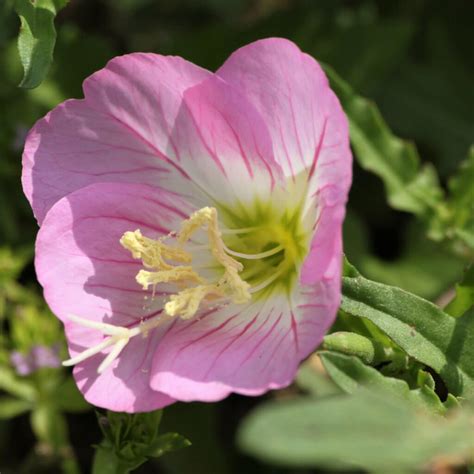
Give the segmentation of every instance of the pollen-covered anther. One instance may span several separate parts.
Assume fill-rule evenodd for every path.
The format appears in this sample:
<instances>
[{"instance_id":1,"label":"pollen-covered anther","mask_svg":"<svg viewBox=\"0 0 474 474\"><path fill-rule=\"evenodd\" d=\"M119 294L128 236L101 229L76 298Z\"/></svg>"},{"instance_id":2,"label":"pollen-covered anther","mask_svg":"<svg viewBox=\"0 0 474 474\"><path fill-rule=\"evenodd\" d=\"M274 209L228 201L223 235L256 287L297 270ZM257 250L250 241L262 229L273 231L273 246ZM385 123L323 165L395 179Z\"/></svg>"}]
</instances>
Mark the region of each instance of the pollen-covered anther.
<instances>
[{"instance_id":1,"label":"pollen-covered anther","mask_svg":"<svg viewBox=\"0 0 474 474\"><path fill-rule=\"evenodd\" d=\"M154 290L159 283L176 283L183 289L170 297L164 308L166 314L171 317L178 316L185 320L194 316L204 301L209 302L224 298L229 299L233 302L239 304L245 303L251 299L250 286L239 276L239 272L243 270L243 265L228 254L218 225L217 212L216 208L206 207L195 212L182 223L180 230L176 236L177 247L164 244L164 239L173 237L172 233L166 237L155 241L142 235L140 230L125 233L121 239L122 246L129 250L134 258L140 258L145 268L139 271L136 277L137 281L145 290L152 286ZM182 265L192 261L192 255L183 248L197 231L207 229L209 249L217 262L225 269L221 278L216 283L209 282L195 271L191 265Z\"/></svg>"},{"instance_id":2,"label":"pollen-covered anther","mask_svg":"<svg viewBox=\"0 0 474 474\"><path fill-rule=\"evenodd\" d=\"M164 308L166 313L170 316L175 316L179 315L184 320L192 318L196 313L205 298L209 301L223 296L223 294L216 285L207 284L185 289L178 293L170 297L170 301L166 303Z\"/></svg>"},{"instance_id":3,"label":"pollen-covered anther","mask_svg":"<svg viewBox=\"0 0 474 474\"><path fill-rule=\"evenodd\" d=\"M164 241L168 236L156 240L143 236L140 230L138 229L133 232L129 231L124 233L120 242L123 247L131 252L133 258L142 260L144 266L148 268L163 269L170 269L174 267L166 262L165 259L183 263L190 263L192 260L192 255L181 248L174 247L164 244Z\"/></svg>"},{"instance_id":4,"label":"pollen-covered anther","mask_svg":"<svg viewBox=\"0 0 474 474\"><path fill-rule=\"evenodd\" d=\"M251 297L250 290L251 286L238 275L238 271L233 268L228 268L219 282L218 285L219 288L224 289L224 293L226 293L233 303L238 304L242 304L247 302Z\"/></svg>"},{"instance_id":5,"label":"pollen-covered anther","mask_svg":"<svg viewBox=\"0 0 474 474\"><path fill-rule=\"evenodd\" d=\"M147 290L149 286L155 287L157 284L173 282L190 283L190 282L197 283L201 283L205 280L199 276L192 268L191 266L177 266L167 270L153 271L141 270L139 271L136 277L136 281L142 286L144 290Z\"/></svg>"}]
</instances>

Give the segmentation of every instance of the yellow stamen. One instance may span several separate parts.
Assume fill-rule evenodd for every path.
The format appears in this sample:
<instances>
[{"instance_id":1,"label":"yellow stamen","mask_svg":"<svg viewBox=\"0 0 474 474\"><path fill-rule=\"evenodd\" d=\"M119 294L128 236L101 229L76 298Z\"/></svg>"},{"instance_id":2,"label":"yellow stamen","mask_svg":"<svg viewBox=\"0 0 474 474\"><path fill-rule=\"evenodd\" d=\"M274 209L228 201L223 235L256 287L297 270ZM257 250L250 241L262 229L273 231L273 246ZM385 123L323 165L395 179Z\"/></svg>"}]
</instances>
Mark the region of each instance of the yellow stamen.
<instances>
[{"instance_id":1,"label":"yellow stamen","mask_svg":"<svg viewBox=\"0 0 474 474\"><path fill-rule=\"evenodd\" d=\"M140 270L136 276L136 281L142 286L144 290L147 290L149 286L155 287L158 283L180 282L191 281L196 283L200 283L204 281L192 268L191 266L177 266L167 270L161 270L154 272L144 270Z\"/></svg>"},{"instance_id":2,"label":"yellow stamen","mask_svg":"<svg viewBox=\"0 0 474 474\"><path fill-rule=\"evenodd\" d=\"M170 297L170 301L166 303L164 308L166 313L170 316L174 316L178 315L184 320L192 318L198 310L201 303L204 299L211 296L218 297L223 296L217 286L207 284L209 285L199 285L195 287L185 289Z\"/></svg>"},{"instance_id":3,"label":"yellow stamen","mask_svg":"<svg viewBox=\"0 0 474 474\"><path fill-rule=\"evenodd\" d=\"M192 255L180 248L173 247L163 244L164 238L153 240L142 235L140 229L133 232L125 232L120 241L123 247L129 250L132 254L133 258L141 259L145 267L151 268L170 269L174 267L170 264L166 263L164 259L173 260L179 262L188 263L192 261Z\"/></svg>"},{"instance_id":4,"label":"yellow stamen","mask_svg":"<svg viewBox=\"0 0 474 474\"><path fill-rule=\"evenodd\" d=\"M218 286L224 288L224 293L228 295L234 303L243 303L250 300L251 296L249 292L250 286L248 283L241 279L237 272L243 271L243 265L225 252L227 248L224 243L222 237L218 224L217 211L215 208L205 207L192 214L190 218L183 222L181 229L177 237L178 242L182 245L198 230L207 225L209 244L212 253L215 259L224 267L225 271L223 278L219 281Z\"/></svg>"},{"instance_id":5,"label":"yellow stamen","mask_svg":"<svg viewBox=\"0 0 474 474\"><path fill-rule=\"evenodd\" d=\"M123 247L129 250L134 258L141 259L145 268L150 270L140 270L136 277L137 282L146 290L151 285L154 289L157 284L173 282L186 287L171 297L164 307L165 313L169 316L178 316L185 320L194 316L203 302L225 297L238 304L244 303L251 300L250 285L238 275L243 269L243 265L228 254L228 250L223 241L221 232L218 225L217 212L216 208L206 207L195 212L181 224L181 228L175 238L179 246L175 247L164 244L164 240L172 235L156 240L143 236L139 230L124 233L120 241ZM191 265L181 265L192 262L192 254L182 249L196 231L207 229L209 247L214 257L224 269L224 275L215 283L209 282L195 271Z\"/></svg>"}]
</instances>

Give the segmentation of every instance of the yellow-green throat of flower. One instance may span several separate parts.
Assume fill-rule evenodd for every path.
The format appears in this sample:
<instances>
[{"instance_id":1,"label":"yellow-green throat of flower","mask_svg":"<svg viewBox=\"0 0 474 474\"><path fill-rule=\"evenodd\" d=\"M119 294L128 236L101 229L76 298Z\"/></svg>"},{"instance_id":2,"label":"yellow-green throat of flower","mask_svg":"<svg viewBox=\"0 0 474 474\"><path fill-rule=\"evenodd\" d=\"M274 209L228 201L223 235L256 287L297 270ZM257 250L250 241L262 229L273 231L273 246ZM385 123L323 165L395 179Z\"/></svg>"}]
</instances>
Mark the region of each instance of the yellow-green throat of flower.
<instances>
[{"instance_id":1,"label":"yellow-green throat of flower","mask_svg":"<svg viewBox=\"0 0 474 474\"><path fill-rule=\"evenodd\" d=\"M270 213L255 219L240 223L251 224L243 227L220 230L217 210L212 207L204 207L182 222L180 230L156 240L143 236L140 230L125 233L120 240L121 245L130 251L133 257L142 261L144 267L136 276L137 282L146 290L151 286L155 290L157 285L163 283L175 283L181 290L171 296L164 306L164 313L171 317L177 316L183 319L191 319L204 303L215 303L221 301L243 304L251 300L253 296L282 284L287 290L296 276L298 265L302 259L305 248L303 234L299 231L299 217L275 219ZM217 267L221 266L221 275L216 281L208 281L193 264L193 255L186 247L193 235L202 230L207 232L207 242L204 246L210 251ZM223 234L233 248L229 248L224 241Z\"/></svg>"}]
</instances>

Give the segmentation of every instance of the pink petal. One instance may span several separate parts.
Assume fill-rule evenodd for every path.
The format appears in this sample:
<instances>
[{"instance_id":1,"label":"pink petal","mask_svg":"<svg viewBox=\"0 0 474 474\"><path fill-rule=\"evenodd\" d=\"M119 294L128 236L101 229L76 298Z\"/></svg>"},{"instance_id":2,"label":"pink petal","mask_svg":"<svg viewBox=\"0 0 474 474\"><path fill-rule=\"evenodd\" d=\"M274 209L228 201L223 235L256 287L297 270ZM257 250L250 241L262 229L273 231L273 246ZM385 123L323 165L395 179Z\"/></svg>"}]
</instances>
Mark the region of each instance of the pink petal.
<instances>
[{"instance_id":1,"label":"pink petal","mask_svg":"<svg viewBox=\"0 0 474 474\"><path fill-rule=\"evenodd\" d=\"M162 339L156 351L152 368L151 387L181 401L214 401L222 399L232 392L248 395L259 395L269 390L284 387L290 384L294 378L299 363L317 347L335 318L340 298L340 254L335 256L319 283L297 287L290 301L286 295L273 295L263 302L252 303L245 307L232 306L209 312L202 317L189 322L178 321Z\"/></svg>"},{"instance_id":2,"label":"pink petal","mask_svg":"<svg viewBox=\"0 0 474 474\"><path fill-rule=\"evenodd\" d=\"M240 89L258 110L263 117L270 131L274 146L275 157L287 176L295 176L304 171L311 171L324 149L336 147L346 151L348 143L345 131L346 123L339 104L329 87L326 76L316 61L309 56L301 52L295 44L285 39L271 38L252 43L234 52L216 74ZM328 131L328 121L335 122ZM344 129L339 133L338 127Z\"/></svg>"},{"instance_id":3,"label":"pink petal","mask_svg":"<svg viewBox=\"0 0 474 474\"><path fill-rule=\"evenodd\" d=\"M101 375L97 375L97 369L102 359L105 354L87 360L76 366L73 372L78 387L90 404L115 411L132 413L152 411L174 403L174 399L162 393L152 390L149 385L149 380L154 346L158 344L162 332L156 329L149 333L146 339L139 337L131 339L117 360ZM71 348L76 348L82 350L86 346L69 342ZM67 334L69 340L74 339L69 330ZM91 338L90 334L84 335L84 339Z\"/></svg>"},{"instance_id":4,"label":"pink petal","mask_svg":"<svg viewBox=\"0 0 474 474\"><path fill-rule=\"evenodd\" d=\"M248 100L234 87L214 76L185 91L183 105L178 116L171 136L179 151L179 164L186 173L203 191L204 196L219 203L228 203L234 206L239 202L244 203L255 201L257 195L269 200L276 184L282 185L282 174L280 166L274 161L271 139L265 123L260 115Z\"/></svg>"},{"instance_id":5,"label":"pink petal","mask_svg":"<svg viewBox=\"0 0 474 474\"><path fill-rule=\"evenodd\" d=\"M233 305L213 311L209 310L203 316L191 321L178 321L162 339L156 351L152 368L151 387L172 397L184 401L214 401L222 399L232 392L249 395L258 395L270 389L286 386L292 381L300 359L293 341L291 316L284 298L271 298L266 302L250 304L246 306Z\"/></svg>"},{"instance_id":6,"label":"pink petal","mask_svg":"<svg viewBox=\"0 0 474 474\"><path fill-rule=\"evenodd\" d=\"M339 229L333 254L329 264L319 280L315 281L311 279L304 284L304 278L300 278L300 285L295 296L295 310L294 314L297 315L298 323L297 325L298 331L300 356L304 358L310 354L319 344L329 328L335 320L340 303L341 295L342 243L341 234ZM307 259L306 264L311 264L312 256L310 255Z\"/></svg>"},{"instance_id":7,"label":"pink petal","mask_svg":"<svg viewBox=\"0 0 474 474\"><path fill-rule=\"evenodd\" d=\"M116 58L109 62L105 68L88 78L84 84L85 99L65 101L36 124L28 135L23 158L23 187L40 224L49 208L57 201L72 191L96 182L129 182L155 185L169 167L169 157L175 158L175 147L169 135L182 101L183 91L207 78L210 73L180 58L138 53Z\"/></svg>"},{"instance_id":8,"label":"pink petal","mask_svg":"<svg viewBox=\"0 0 474 474\"><path fill-rule=\"evenodd\" d=\"M178 228L181 221L192 209L177 196L152 186L129 184L104 183L91 185L74 192L57 202L48 213L38 235L36 247L36 267L38 278L44 289L45 298L53 312L65 323L70 352L72 356L101 342L103 336L96 330L82 327L68 320L67 315L71 314L93 320L122 326L135 324L142 319L160 313L163 298L152 299L150 293L144 292L135 281L135 276L142 264L131 257L129 252L120 246L119 239L125 231L140 228L144 235L155 238ZM93 404L115 410L134 411L150 410L171 402L169 398L150 389L148 383L151 360L149 352L154 350L156 339L164 328L152 332L146 341L140 335L127 346L114 366L98 377L96 370L105 353L96 356L78 366L75 371L77 381L86 398Z\"/></svg>"},{"instance_id":9,"label":"pink petal","mask_svg":"<svg viewBox=\"0 0 474 474\"><path fill-rule=\"evenodd\" d=\"M352 158L349 145L348 123L338 100L330 89L325 74L314 59L301 51L294 43L284 39L274 38L254 42L234 52L216 74L242 90L263 117L272 137L275 158L284 170L284 174L296 182L293 194L303 191L306 200L305 211L308 220L317 222L311 247L311 257L303 269L303 278L306 282L319 280L332 259L339 229L343 221L345 204L351 181Z\"/></svg>"},{"instance_id":10,"label":"pink petal","mask_svg":"<svg viewBox=\"0 0 474 474\"><path fill-rule=\"evenodd\" d=\"M206 313L200 318L188 322L178 321L162 338L155 354L151 372L151 387L176 399L184 401L216 401L224 398L233 392L248 395L259 395L269 390L285 387L293 381L300 362L316 349L336 317L341 295L341 271L342 241L339 229L335 239L335 246L329 263L318 281L301 282L295 289L290 298L286 295L272 295L263 303L252 303L245 307L231 306Z\"/></svg>"}]
</instances>

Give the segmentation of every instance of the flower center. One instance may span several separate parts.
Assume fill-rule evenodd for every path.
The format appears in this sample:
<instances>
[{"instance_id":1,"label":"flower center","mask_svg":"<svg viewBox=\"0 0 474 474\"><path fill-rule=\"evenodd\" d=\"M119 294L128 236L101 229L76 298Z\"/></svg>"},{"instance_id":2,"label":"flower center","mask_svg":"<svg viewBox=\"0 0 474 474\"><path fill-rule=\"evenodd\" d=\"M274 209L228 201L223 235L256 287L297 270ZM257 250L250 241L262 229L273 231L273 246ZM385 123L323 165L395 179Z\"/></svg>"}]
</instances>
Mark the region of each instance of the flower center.
<instances>
[{"instance_id":1,"label":"flower center","mask_svg":"<svg viewBox=\"0 0 474 474\"><path fill-rule=\"evenodd\" d=\"M254 213L252 218L243 217L224 209L223 218L228 228L219 229L217 209L210 207L204 207L182 222L180 230L156 240L143 236L140 230L125 232L120 241L121 245L132 253L133 257L142 261L144 267L136 276L136 281L146 290L152 286L154 295L158 284L172 284L179 290L170 296L159 314L131 328L121 327L89 320L72 315L68 318L77 324L99 330L107 337L99 344L64 362L67 366L76 364L112 346L110 351L98 368L99 373L103 372L118 356L131 338L141 334L145 337L149 331L176 317L186 320L191 319L204 304L244 304L252 299L266 296L277 287L289 292L297 276L299 265L303 259L306 247L305 235L301 230L301 219L298 213L288 214L279 217L267 209ZM203 265L194 263L194 255L201 255L210 251L209 260ZM196 235L201 236L203 231L208 243L196 242Z\"/></svg>"},{"instance_id":2,"label":"flower center","mask_svg":"<svg viewBox=\"0 0 474 474\"><path fill-rule=\"evenodd\" d=\"M184 319L189 319L194 316L203 301L213 301L217 299L226 298L237 304L245 303L251 299L250 286L238 274L244 269L243 265L231 256L233 252L227 248L224 242L218 224L216 208L206 207L197 211L182 223L180 231L176 235L172 234L157 240L153 240L143 236L139 230L132 232L126 232L120 240L121 245L130 251L133 257L141 259L146 269L140 270L136 277L137 281L146 291L151 285L155 291L157 285L161 283L174 283L183 289L170 297L169 301L164 306L164 311L169 316L178 316ZM207 230L208 246L214 259L224 270L222 276L216 281L210 281L200 274L192 265L193 256L191 252L193 246L189 242L193 235L200 230ZM174 246L164 243L170 239L176 240Z\"/></svg>"},{"instance_id":3,"label":"flower center","mask_svg":"<svg viewBox=\"0 0 474 474\"><path fill-rule=\"evenodd\" d=\"M241 274L242 278L252 286L252 293L258 298L266 297L275 290L282 291L289 293L296 282L299 268L307 252L309 240L309 234L305 230L302 222L301 209L297 207L282 210L264 203L256 202L253 207L242 207L233 209L221 208L222 220L229 228L242 228L253 229L244 233L231 233L227 236L224 230L227 245L235 251L245 254L262 254L273 249L282 249L264 258L247 260L236 257L245 266Z\"/></svg>"}]
</instances>

